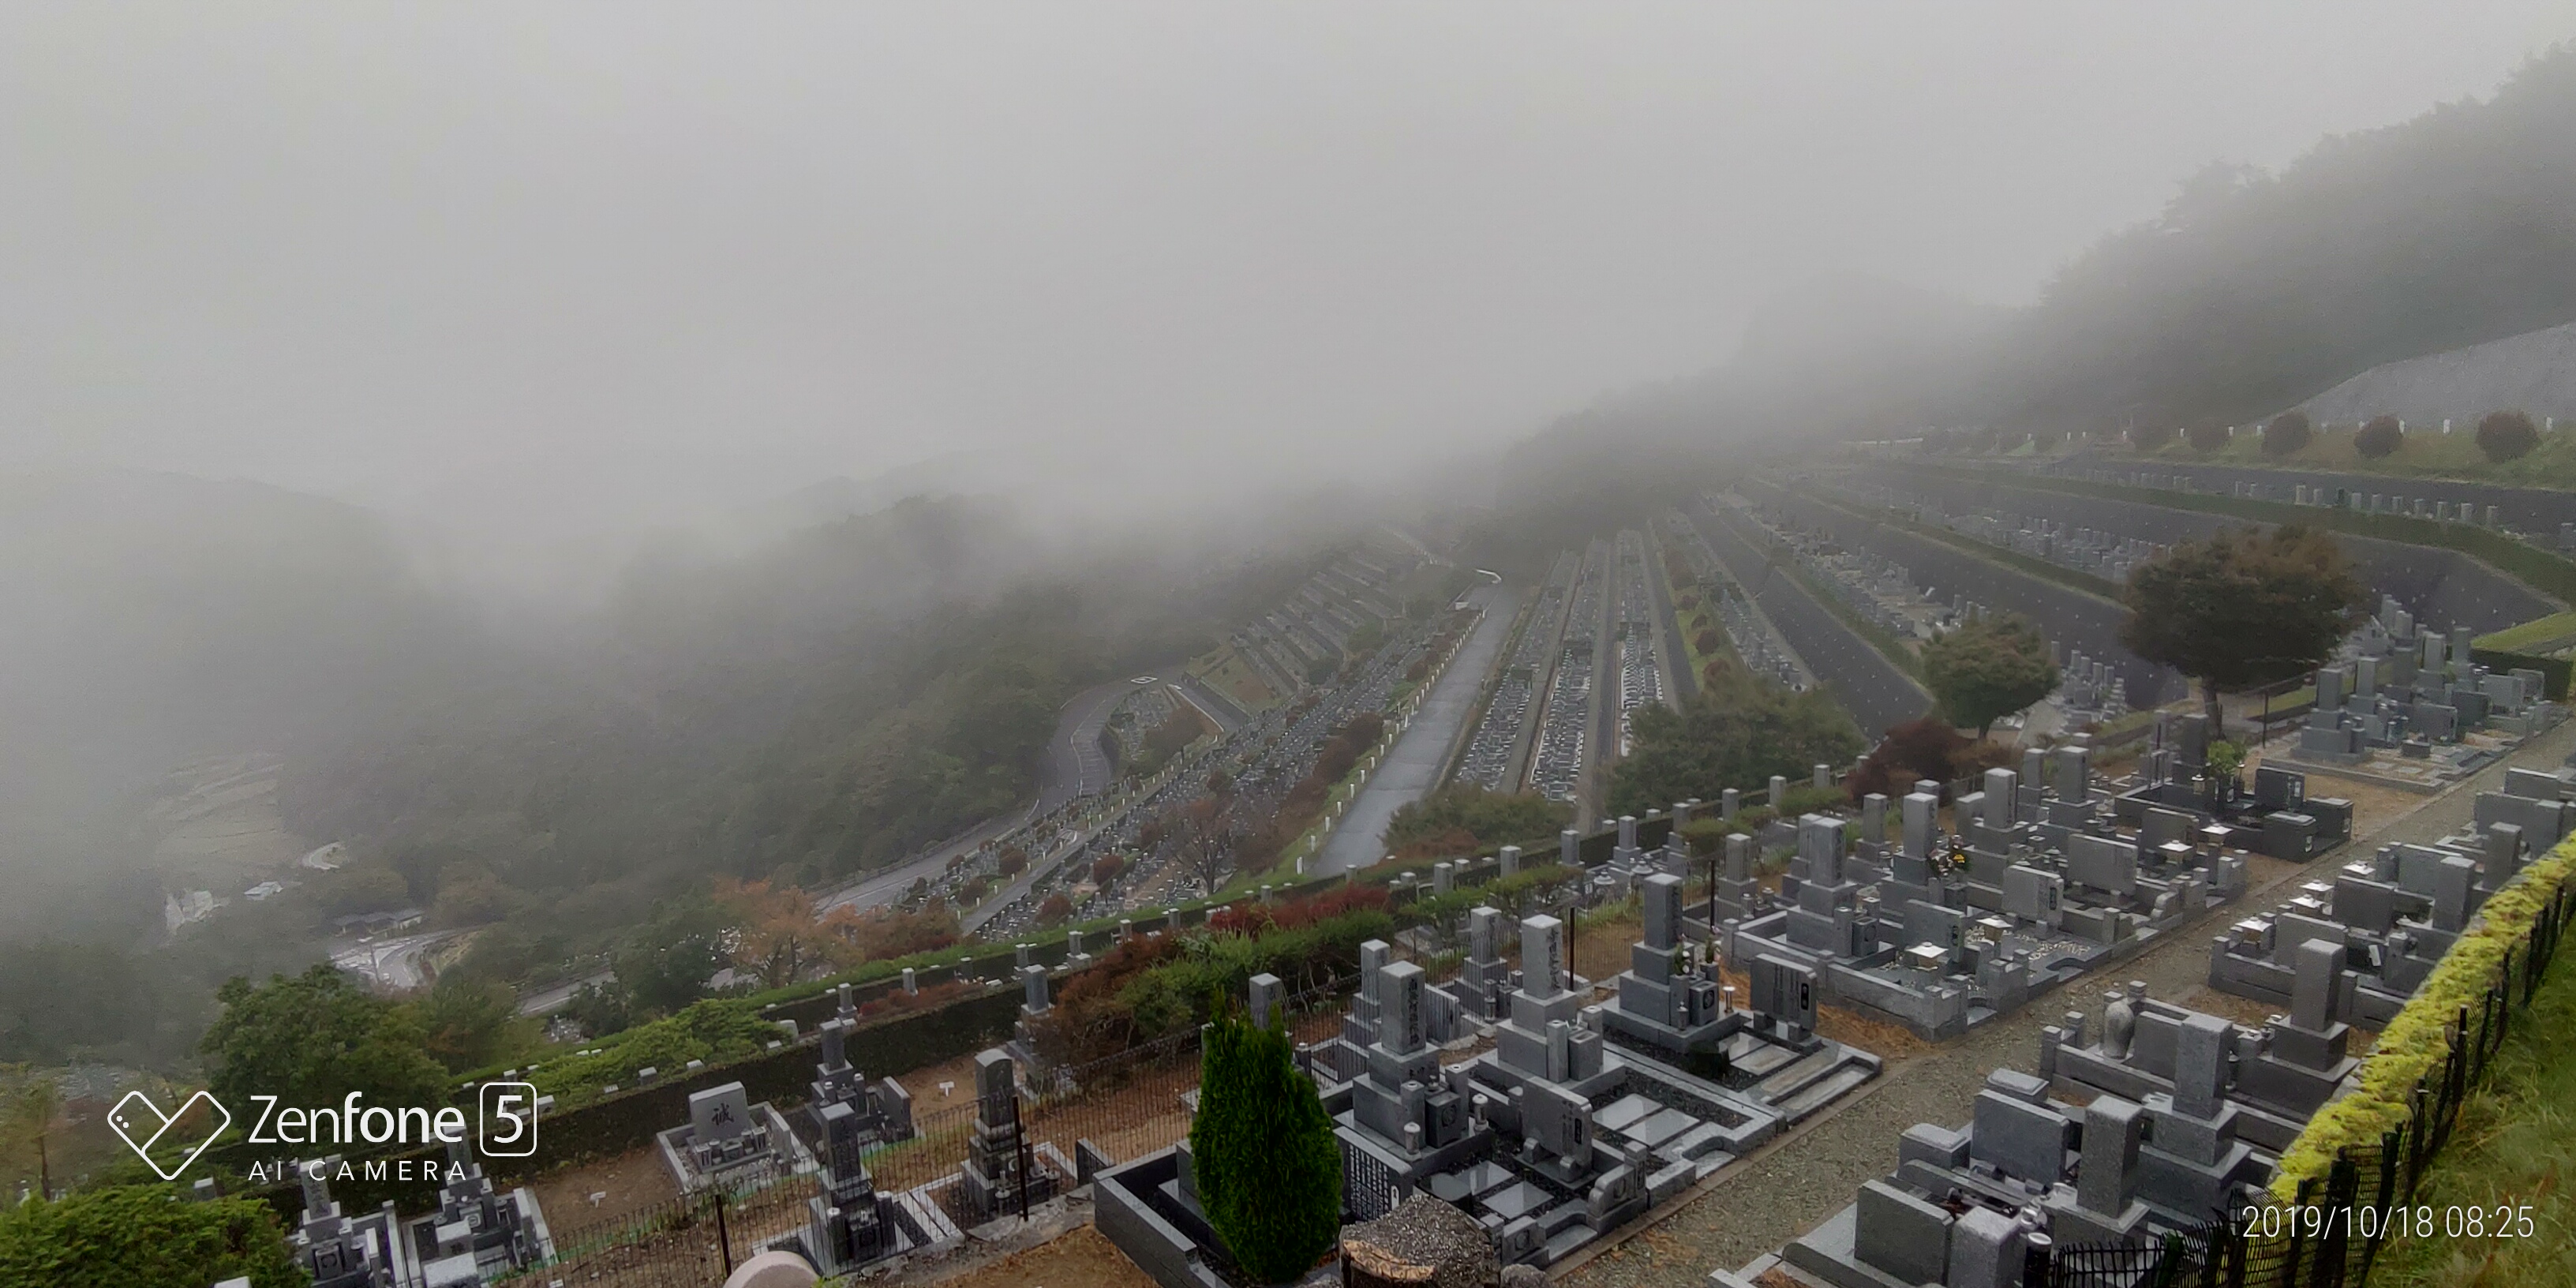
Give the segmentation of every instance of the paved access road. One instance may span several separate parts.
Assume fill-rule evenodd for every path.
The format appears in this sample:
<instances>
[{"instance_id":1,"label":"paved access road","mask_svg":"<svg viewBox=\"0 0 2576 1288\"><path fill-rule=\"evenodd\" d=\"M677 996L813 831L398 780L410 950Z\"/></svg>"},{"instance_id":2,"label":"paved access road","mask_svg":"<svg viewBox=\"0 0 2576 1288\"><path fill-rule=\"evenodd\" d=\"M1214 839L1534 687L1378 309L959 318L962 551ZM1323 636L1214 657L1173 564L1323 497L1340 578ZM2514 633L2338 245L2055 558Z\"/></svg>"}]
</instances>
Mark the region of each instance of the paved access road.
<instances>
[{"instance_id":1,"label":"paved access road","mask_svg":"<svg viewBox=\"0 0 2576 1288\"><path fill-rule=\"evenodd\" d=\"M2228 923L2284 903L2327 866L2395 842L2429 843L2470 820L2475 793L2499 788L2507 766L2555 769L2576 744L2576 721L2535 739L2511 757L2328 857L2166 936L2164 942L2126 963L2085 978L1926 1055L1893 1064L1855 1097L1750 1159L1717 1185L1665 1219L1558 1279L1566 1288L1605 1288L1702 1283L1713 1268L1736 1269L1809 1230L1853 1201L1861 1184L1894 1171L1900 1133L1918 1122L1954 1127L1969 1120L1974 1096L1994 1067L2035 1072L2039 1030L2073 1008L2098 1015L2103 991L2129 979L2145 980L2152 996L2191 1005L2191 993L2205 984L2211 936Z\"/></svg>"},{"instance_id":2,"label":"paved access road","mask_svg":"<svg viewBox=\"0 0 2576 1288\"><path fill-rule=\"evenodd\" d=\"M1114 784L1114 767L1101 747L1101 736L1116 701L1141 687L1136 680L1170 682L1226 732L1245 722L1241 711L1188 676L1184 662L1172 662L1129 677L1104 682L1081 691L1065 704L1039 767L1039 794L1028 807L991 818L894 866L868 873L859 881L822 897L818 911L846 905L863 909L889 904L917 879L939 874L953 856L973 851L990 840L1034 818L1043 817L1081 796L1103 793Z\"/></svg>"},{"instance_id":3,"label":"paved access road","mask_svg":"<svg viewBox=\"0 0 2576 1288\"><path fill-rule=\"evenodd\" d=\"M333 954L332 963L340 969L361 976L384 992L401 992L426 986L430 981L429 974L422 966L422 958L432 949L465 932L451 929L407 935L379 941L363 941Z\"/></svg>"},{"instance_id":4,"label":"paved access road","mask_svg":"<svg viewBox=\"0 0 2576 1288\"><path fill-rule=\"evenodd\" d=\"M1382 838L1397 809L1429 793L1439 782L1450 753L1478 701L1502 651L1519 607L1519 589L1488 583L1469 592L1469 601L1484 613L1417 708L1409 724L1390 747L1327 841L1309 873L1328 873L1368 867L1383 858Z\"/></svg>"}]
</instances>

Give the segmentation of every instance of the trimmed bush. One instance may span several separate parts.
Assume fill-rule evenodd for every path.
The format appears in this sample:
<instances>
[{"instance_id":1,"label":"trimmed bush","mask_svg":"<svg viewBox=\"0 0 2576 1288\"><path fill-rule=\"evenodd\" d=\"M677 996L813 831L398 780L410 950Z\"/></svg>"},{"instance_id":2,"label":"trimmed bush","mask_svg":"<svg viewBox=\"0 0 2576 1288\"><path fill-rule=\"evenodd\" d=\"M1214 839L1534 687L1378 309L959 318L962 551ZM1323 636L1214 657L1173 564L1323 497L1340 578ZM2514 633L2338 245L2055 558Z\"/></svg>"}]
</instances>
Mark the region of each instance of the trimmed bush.
<instances>
[{"instance_id":1,"label":"trimmed bush","mask_svg":"<svg viewBox=\"0 0 2576 1288\"><path fill-rule=\"evenodd\" d=\"M2383 1135L2409 1118L2412 1090L2447 1054L2446 1027L2464 1006L2476 1013L2482 996L2494 983L2510 948L2518 957L2535 918L2564 883L2576 876L2576 839L2570 839L2524 869L2514 881L2483 904L2476 920L2430 973L2415 995L2384 1029L2357 1074L2358 1089L2320 1109L2283 1156L2270 1190L2278 1203L2295 1200L2301 1180L2314 1179L2321 1184L2338 1150L2379 1145Z\"/></svg>"},{"instance_id":2,"label":"trimmed bush","mask_svg":"<svg viewBox=\"0 0 2576 1288\"><path fill-rule=\"evenodd\" d=\"M2379 460L2394 454L2403 444L2402 424L2394 415L2382 415L2370 419L2355 432L2353 443L2355 452L2364 459Z\"/></svg>"},{"instance_id":3,"label":"trimmed bush","mask_svg":"<svg viewBox=\"0 0 2576 1288\"><path fill-rule=\"evenodd\" d=\"M2304 412L2292 410L2281 414L2265 425L2262 434L2261 450L2266 456L2291 456L2304 448L2313 440L2312 424Z\"/></svg>"},{"instance_id":4,"label":"trimmed bush","mask_svg":"<svg viewBox=\"0 0 2576 1288\"><path fill-rule=\"evenodd\" d=\"M1302 1277L1337 1242L1342 1204L1340 1152L1332 1126L1312 1081L1293 1067L1293 1045L1283 1027L1257 1028L1239 1014L1217 1016L1204 1039L1200 1109L1189 1131L1196 1187L1208 1219L1237 1265L1260 1282L1283 1283Z\"/></svg>"},{"instance_id":5,"label":"trimmed bush","mask_svg":"<svg viewBox=\"0 0 2576 1288\"><path fill-rule=\"evenodd\" d=\"M2530 453L2538 444L2539 434L2529 415L2520 411L2495 411L2480 419L2476 432L2477 447L2489 461L2499 463L2519 458Z\"/></svg>"}]
</instances>

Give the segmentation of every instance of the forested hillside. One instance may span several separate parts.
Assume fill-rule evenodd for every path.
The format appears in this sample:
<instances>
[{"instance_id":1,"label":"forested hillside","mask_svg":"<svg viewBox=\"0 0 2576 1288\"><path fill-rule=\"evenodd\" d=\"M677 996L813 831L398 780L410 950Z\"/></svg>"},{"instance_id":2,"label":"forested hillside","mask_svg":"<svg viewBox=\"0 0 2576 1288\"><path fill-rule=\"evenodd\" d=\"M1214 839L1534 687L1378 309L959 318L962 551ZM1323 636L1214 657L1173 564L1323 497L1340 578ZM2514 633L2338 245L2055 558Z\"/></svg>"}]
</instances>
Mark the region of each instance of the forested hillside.
<instances>
[{"instance_id":1,"label":"forested hillside","mask_svg":"<svg viewBox=\"0 0 2576 1288\"><path fill-rule=\"evenodd\" d=\"M418 905L436 928L489 926L477 953L504 975L614 944L668 898L702 892L712 877L820 882L894 859L1025 801L1060 705L1080 685L1194 653L1304 580L1326 544L1266 529L1221 542L1039 531L993 499L922 500L790 533L743 555L674 544L633 566L598 616L574 624L518 622L422 580L401 547L367 511L277 489L166 476L99 474L0 480L0 727L0 867L13 894L0 928L0 1058L59 1058L73 1048L160 1060L187 1050L213 987L230 975L296 968L320 956L332 917ZM116 1006L16 1012L64 964L149 951L150 984ZM227 905L162 948L164 897L205 888ZM292 866L307 846L343 841L348 865L329 874ZM253 902L244 889L272 877L292 883L287 896Z\"/></svg>"},{"instance_id":2,"label":"forested hillside","mask_svg":"<svg viewBox=\"0 0 2576 1288\"><path fill-rule=\"evenodd\" d=\"M995 501L908 501L889 510L802 532L740 561L640 567L621 589L595 640L501 685L419 711L405 727L354 730L344 745L294 759L285 807L301 832L355 839L393 864L426 907L452 879L496 881L506 910L532 897L611 898L601 887L626 886L628 898L708 874L814 883L885 863L1015 805L1033 792L1036 760L1069 693L1123 668L1170 660L1206 646L1235 619L1305 571L1294 559L1175 581L1110 557L1055 558Z\"/></svg>"},{"instance_id":3,"label":"forested hillside","mask_svg":"<svg viewBox=\"0 0 2576 1288\"><path fill-rule=\"evenodd\" d=\"M1503 508L1539 516L1595 508L1610 496L1605 480L1681 480L1716 445L1905 433L1927 426L2079 431L2214 419L2240 424L2297 403L2375 365L2576 321L2576 47L2533 60L2485 100L2440 105L2398 126L2329 138L2276 175L2220 164L2187 178L2158 216L2113 233L2063 267L2031 307L1994 311L1885 283L1822 282L1774 301L1756 317L1737 356L1708 373L1585 408L1515 449L1503 468Z\"/></svg>"},{"instance_id":4,"label":"forested hillside","mask_svg":"<svg viewBox=\"0 0 2576 1288\"><path fill-rule=\"evenodd\" d=\"M2038 305L2009 328L1994 397L1960 410L2013 427L2116 428L2129 416L2180 423L2207 415L2242 421L2294 404L2376 364L2491 340L2576 319L2576 48L2529 63L2487 101L2445 104L2395 127L2328 139L2276 176L2216 165L2190 180L2159 218L2116 234L2065 268Z\"/></svg>"}]
</instances>

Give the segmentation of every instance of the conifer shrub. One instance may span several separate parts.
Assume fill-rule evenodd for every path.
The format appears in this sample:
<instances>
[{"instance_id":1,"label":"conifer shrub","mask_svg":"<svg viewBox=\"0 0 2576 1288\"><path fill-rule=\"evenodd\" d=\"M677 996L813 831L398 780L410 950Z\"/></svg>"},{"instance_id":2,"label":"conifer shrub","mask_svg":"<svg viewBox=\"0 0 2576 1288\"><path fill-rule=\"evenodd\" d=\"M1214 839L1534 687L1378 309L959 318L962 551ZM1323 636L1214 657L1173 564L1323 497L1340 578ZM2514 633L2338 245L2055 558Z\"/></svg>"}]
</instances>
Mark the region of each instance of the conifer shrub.
<instances>
[{"instance_id":1,"label":"conifer shrub","mask_svg":"<svg viewBox=\"0 0 2576 1288\"><path fill-rule=\"evenodd\" d=\"M1295 1280L1315 1264L1338 1240L1342 1198L1340 1148L1312 1081L1292 1065L1292 1043L1284 1027L1257 1028L1241 1014L1226 1012L1215 1018L1204 1038L1200 1108L1190 1132L1195 1180L1202 1207L1235 1263L1258 1281L1277 1283Z\"/></svg>"}]
</instances>

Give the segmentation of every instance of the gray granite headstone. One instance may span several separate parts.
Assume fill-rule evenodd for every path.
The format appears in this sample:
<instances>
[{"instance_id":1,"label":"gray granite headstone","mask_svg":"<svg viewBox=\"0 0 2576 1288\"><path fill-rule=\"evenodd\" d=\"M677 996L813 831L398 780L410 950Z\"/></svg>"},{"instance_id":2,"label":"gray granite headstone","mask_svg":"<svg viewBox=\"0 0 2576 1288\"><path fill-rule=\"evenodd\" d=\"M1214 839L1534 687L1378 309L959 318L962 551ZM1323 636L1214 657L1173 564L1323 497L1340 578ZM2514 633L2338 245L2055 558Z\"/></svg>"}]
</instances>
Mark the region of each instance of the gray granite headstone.
<instances>
[{"instance_id":1,"label":"gray granite headstone","mask_svg":"<svg viewBox=\"0 0 2576 1288\"><path fill-rule=\"evenodd\" d=\"M1421 1048L1424 1041L1423 992L1426 973L1417 962L1396 962L1381 970L1380 996L1383 1009L1379 1032L1380 1045L1397 1054L1408 1054Z\"/></svg>"},{"instance_id":2,"label":"gray granite headstone","mask_svg":"<svg viewBox=\"0 0 2576 1288\"><path fill-rule=\"evenodd\" d=\"M2139 1147L2148 1121L2140 1105L2108 1093L2097 1097L2086 1107L2077 1185L2079 1206L2115 1217L2125 1211L2131 1198Z\"/></svg>"},{"instance_id":3,"label":"gray granite headstone","mask_svg":"<svg viewBox=\"0 0 2576 1288\"><path fill-rule=\"evenodd\" d=\"M1563 923L1553 917L1542 914L1524 918L1521 924L1523 988L1536 997L1553 997L1565 988L1565 956Z\"/></svg>"},{"instance_id":4,"label":"gray granite headstone","mask_svg":"<svg viewBox=\"0 0 2576 1288\"><path fill-rule=\"evenodd\" d=\"M1684 883L1679 878L1658 872L1640 883L1644 943L1648 948L1668 951L1680 942Z\"/></svg>"},{"instance_id":5,"label":"gray granite headstone","mask_svg":"<svg viewBox=\"0 0 2576 1288\"><path fill-rule=\"evenodd\" d=\"M692 1093L688 1099L693 1144L706 1144L738 1137L753 1129L745 1084L734 1081Z\"/></svg>"},{"instance_id":6,"label":"gray granite headstone","mask_svg":"<svg viewBox=\"0 0 2576 1288\"><path fill-rule=\"evenodd\" d=\"M1997 767L1987 770L1983 778L1983 820L1987 826L1999 829L2009 829L2012 825L2018 775L2012 770Z\"/></svg>"},{"instance_id":7,"label":"gray granite headstone","mask_svg":"<svg viewBox=\"0 0 2576 1288\"><path fill-rule=\"evenodd\" d=\"M2326 940L2308 939L2296 947L2291 992L2290 1022L2298 1028L2322 1032L2333 1023L2333 1007L2338 977L2345 953L2341 945Z\"/></svg>"},{"instance_id":8,"label":"gray granite headstone","mask_svg":"<svg viewBox=\"0 0 2576 1288\"><path fill-rule=\"evenodd\" d=\"M1491 961L1496 959L1500 939L1502 913L1491 907L1480 906L1471 910L1469 916L1470 945L1469 959L1475 961Z\"/></svg>"},{"instance_id":9,"label":"gray granite headstone","mask_svg":"<svg viewBox=\"0 0 2576 1288\"><path fill-rule=\"evenodd\" d=\"M1902 801L1902 852L1911 857L1929 859L1932 855L1937 825L1938 796L1918 792L1907 795Z\"/></svg>"},{"instance_id":10,"label":"gray granite headstone","mask_svg":"<svg viewBox=\"0 0 2576 1288\"><path fill-rule=\"evenodd\" d=\"M1859 1192L1854 1231L1854 1257L1903 1284L1942 1284L1948 1262L1951 1215L1942 1207L1875 1178L1865 1183Z\"/></svg>"},{"instance_id":11,"label":"gray granite headstone","mask_svg":"<svg viewBox=\"0 0 2576 1288\"><path fill-rule=\"evenodd\" d=\"M1358 946L1361 996L1371 1002L1379 1001L1381 997L1379 986L1381 971L1391 958L1391 946L1384 941L1371 939Z\"/></svg>"},{"instance_id":12,"label":"gray granite headstone","mask_svg":"<svg viewBox=\"0 0 2576 1288\"><path fill-rule=\"evenodd\" d=\"M2055 1112L1991 1088L1978 1092L1973 1104L1970 1149L1972 1159L1994 1166L2008 1176L2045 1185L2058 1181L2064 1169L2065 1120Z\"/></svg>"},{"instance_id":13,"label":"gray granite headstone","mask_svg":"<svg viewBox=\"0 0 2576 1288\"><path fill-rule=\"evenodd\" d=\"M1284 993L1284 982L1275 974L1264 972L1250 977L1248 983L1250 1019L1256 1028L1268 1029L1275 1011L1285 1016L1279 1009Z\"/></svg>"},{"instance_id":14,"label":"gray granite headstone","mask_svg":"<svg viewBox=\"0 0 2576 1288\"><path fill-rule=\"evenodd\" d=\"M2223 1094L2227 1079L2229 1022L2221 1017L2195 1012L2176 1028L2172 1095L2176 1112L2193 1118L2208 1119L2216 1117L2224 1105Z\"/></svg>"}]
</instances>

